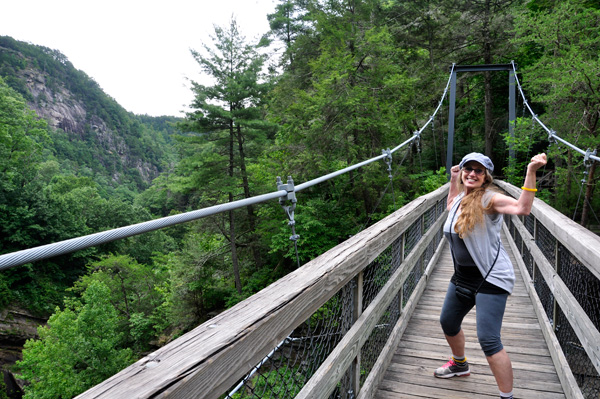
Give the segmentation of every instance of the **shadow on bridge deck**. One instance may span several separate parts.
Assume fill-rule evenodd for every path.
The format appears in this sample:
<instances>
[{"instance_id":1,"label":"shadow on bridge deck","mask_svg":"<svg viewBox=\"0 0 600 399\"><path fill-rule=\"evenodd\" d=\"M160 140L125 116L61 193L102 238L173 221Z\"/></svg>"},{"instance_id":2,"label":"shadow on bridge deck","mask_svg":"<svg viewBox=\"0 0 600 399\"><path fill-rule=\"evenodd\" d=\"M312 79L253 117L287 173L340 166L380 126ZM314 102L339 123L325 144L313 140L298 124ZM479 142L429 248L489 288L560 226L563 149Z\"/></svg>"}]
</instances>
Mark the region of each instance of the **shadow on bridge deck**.
<instances>
[{"instance_id":1,"label":"shadow on bridge deck","mask_svg":"<svg viewBox=\"0 0 600 399\"><path fill-rule=\"evenodd\" d=\"M422 297L412 317L375 396L376 399L471 398L499 398L498 388L477 340L475 318L476 308L464 319L463 328L467 341L467 356L471 366L471 376L449 379L440 379L433 377L433 371L448 360L450 352L439 323L439 314L448 283L453 272L452 261L447 244ZM517 279L513 294L509 297L502 330L502 340L512 362L514 373L514 390L515 398L534 399L538 398L551 399L565 398L558 376L522 278L504 234L503 242L513 262Z\"/></svg>"}]
</instances>

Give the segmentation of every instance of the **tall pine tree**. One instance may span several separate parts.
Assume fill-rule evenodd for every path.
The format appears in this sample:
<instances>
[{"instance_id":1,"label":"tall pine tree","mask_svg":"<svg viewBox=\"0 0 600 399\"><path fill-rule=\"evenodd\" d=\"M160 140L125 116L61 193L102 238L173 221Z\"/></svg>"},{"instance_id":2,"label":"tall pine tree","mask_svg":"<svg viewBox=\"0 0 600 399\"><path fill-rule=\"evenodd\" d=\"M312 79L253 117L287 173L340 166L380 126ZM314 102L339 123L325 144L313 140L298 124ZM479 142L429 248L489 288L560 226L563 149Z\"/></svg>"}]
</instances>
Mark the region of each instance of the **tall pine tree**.
<instances>
[{"instance_id":1,"label":"tall pine tree","mask_svg":"<svg viewBox=\"0 0 600 399\"><path fill-rule=\"evenodd\" d=\"M230 202L253 195L247 168L250 161L260 153L272 127L263 119L263 102L268 86L263 77L264 56L258 53L256 46L248 44L239 31L236 21L233 17L228 28L216 27L212 47L204 44L204 52L191 51L203 71L215 82L210 86L193 82L194 100L185 121L180 127L187 132L191 132L180 139L183 153L181 180L190 194L197 197L203 205L226 201ZM262 261L255 237L256 217L254 207L248 206L244 212L229 211L225 220L221 219L216 225L229 242L236 288L238 293L242 292L239 251L240 247L250 247L254 264L259 267ZM246 242L241 242L241 236L245 237Z\"/></svg>"}]
</instances>

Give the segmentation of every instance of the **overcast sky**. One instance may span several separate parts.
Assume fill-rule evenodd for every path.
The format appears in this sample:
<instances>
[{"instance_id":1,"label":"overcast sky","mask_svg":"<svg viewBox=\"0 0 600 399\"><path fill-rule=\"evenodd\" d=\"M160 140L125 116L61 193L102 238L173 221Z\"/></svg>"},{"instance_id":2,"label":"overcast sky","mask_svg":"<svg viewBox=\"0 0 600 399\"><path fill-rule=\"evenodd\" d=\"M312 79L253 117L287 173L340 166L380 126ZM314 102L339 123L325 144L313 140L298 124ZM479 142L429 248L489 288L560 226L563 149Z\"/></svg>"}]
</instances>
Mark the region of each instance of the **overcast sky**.
<instances>
[{"instance_id":1,"label":"overcast sky","mask_svg":"<svg viewBox=\"0 0 600 399\"><path fill-rule=\"evenodd\" d=\"M58 50L68 58L75 68L83 71L97 82L103 90L127 110L137 114L182 116L193 97L187 79L203 81L199 66L191 55L190 49L202 50L202 43L212 44L210 36L214 34L214 25L227 27L233 15L237 21L240 32L251 42L268 31L267 14L274 11L277 0L109 0L97 1L75 0L4 0L0 10L0 35Z\"/></svg>"}]
</instances>

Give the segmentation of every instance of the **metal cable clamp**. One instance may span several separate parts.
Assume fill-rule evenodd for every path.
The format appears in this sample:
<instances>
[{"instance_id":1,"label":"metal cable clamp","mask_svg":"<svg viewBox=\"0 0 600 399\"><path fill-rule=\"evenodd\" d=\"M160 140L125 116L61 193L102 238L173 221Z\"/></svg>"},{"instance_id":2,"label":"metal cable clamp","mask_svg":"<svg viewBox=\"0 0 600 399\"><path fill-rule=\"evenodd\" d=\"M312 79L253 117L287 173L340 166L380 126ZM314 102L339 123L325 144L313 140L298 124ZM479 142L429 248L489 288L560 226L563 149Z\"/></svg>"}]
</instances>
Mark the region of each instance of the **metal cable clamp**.
<instances>
[{"instance_id":1,"label":"metal cable clamp","mask_svg":"<svg viewBox=\"0 0 600 399\"><path fill-rule=\"evenodd\" d=\"M277 176L277 187L278 191L283 190L287 191L287 196L279 198L279 202L286 214L288 218L288 224L291 228L293 234L288 238L294 242L294 246L297 260L298 267L300 267L300 263L298 253L297 245L297 241L300 236L296 234L295 227L295 221L294 217L296 205L297 201L295 193L295 188L293 180L291 176L288 176L287 184L284 184L279 176ZM289 201L291 205L285 205Z\"/></svg>"},{"instance_id":2,"label":"metal cable clamp","mask_svg":"<svg viewBox=\"0 0 600 399\"><path fill-rule=\"evenodd\" d=\"M583 171L584 176L581 182L582 184L586 184L586 179L589 174L589 170L591 167L593 162L590 158L591 156L595 156L596 154L596 150L592 151L592 150L588 148L585 155L584 156L584 161L583 161L585 168L586 168L584 172Z\"/></svg>"}]
</instances>

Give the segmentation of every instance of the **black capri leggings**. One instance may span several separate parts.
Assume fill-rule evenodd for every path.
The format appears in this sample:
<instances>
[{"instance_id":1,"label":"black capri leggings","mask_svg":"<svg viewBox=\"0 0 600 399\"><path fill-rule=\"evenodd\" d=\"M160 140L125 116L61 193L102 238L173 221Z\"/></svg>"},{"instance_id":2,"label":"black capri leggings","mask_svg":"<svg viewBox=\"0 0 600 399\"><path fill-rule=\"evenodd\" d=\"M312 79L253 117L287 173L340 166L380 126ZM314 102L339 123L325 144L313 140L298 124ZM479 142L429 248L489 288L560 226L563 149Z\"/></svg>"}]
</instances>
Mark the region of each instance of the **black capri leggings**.
<instances>
[{"instance_id":1,"label":"black capri leggings","mask_svg":"<svg viewBox=\"0 0 600 399\"><path fill-rule=\"evenodd\" d=\"M493 294L477 293L476 298L476 306L477 310L476 314L477 332L478 338L482 349L486 356L491 356L503 349L503 345L501 341L501 333L502 321L508 296L508 293L500 294ZM445 334L452 337L456 335L460 332L463 319L473 307L464 304L456 297L455 292L456 287L454 283L450 282L440 316L440 323Z\"/></svg>"}]
</instances>

